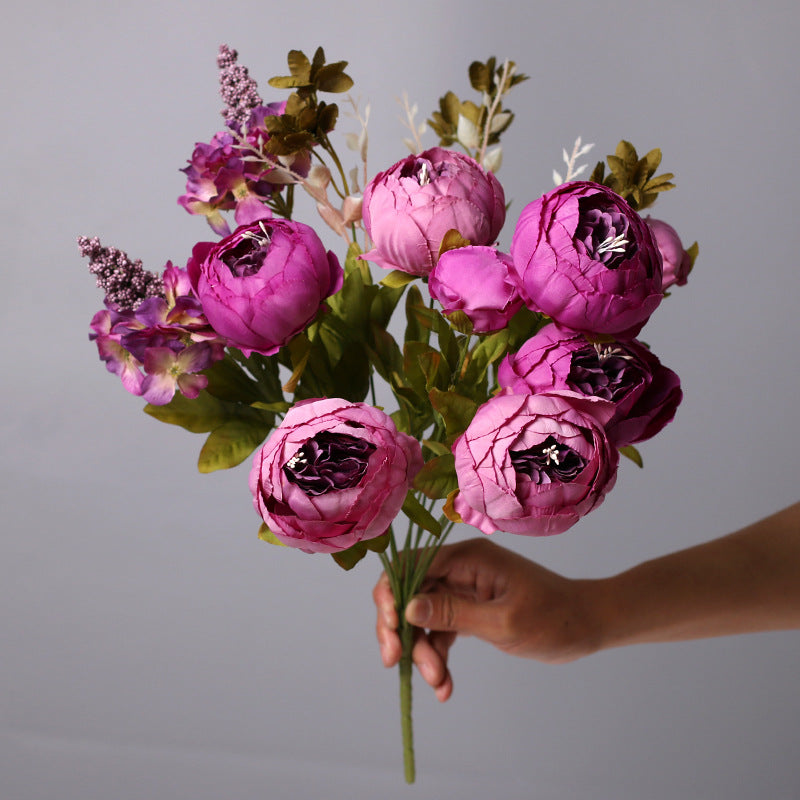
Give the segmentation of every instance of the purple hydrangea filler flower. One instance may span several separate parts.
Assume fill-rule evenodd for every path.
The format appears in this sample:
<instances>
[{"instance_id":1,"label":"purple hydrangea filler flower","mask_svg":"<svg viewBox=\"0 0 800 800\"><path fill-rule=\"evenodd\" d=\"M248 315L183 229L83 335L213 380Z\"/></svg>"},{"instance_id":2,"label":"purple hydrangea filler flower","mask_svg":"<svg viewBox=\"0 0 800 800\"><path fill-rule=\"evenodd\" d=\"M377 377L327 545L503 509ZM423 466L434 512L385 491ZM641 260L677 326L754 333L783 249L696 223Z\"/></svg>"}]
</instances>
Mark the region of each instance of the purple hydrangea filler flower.
<instances>
[{"instance_id":1,"label":"purple hydrangea filler flower","mask_svg":"<svg viewBox=\"0 0 800 800\"><path fill-rule=\"evenodd\" d=\"M423 464L420 445L417 440L397 430L391 418L382 411L369 405L332 398L296 403L287 413L283 421L255 455L248 480L256 509L272 533L283 543L308 552L334 553L383 534L399 512L413 479Z\"/></svg>"},{"instance_id":2,"label":"purple hydrangea filler flower","mask_svg":"<svg viewBox=\"0 0 800 800\"><path fill-rule=\"evenodd\" d=\"M662 300L662 267L660 253L650 229L624 199L604 186L589 182L572 182L560 186L524 207L512 237L511 253L520 283L520 291L526 303L532 310L544 313L563 326L586 333L609 334L619 338L633 338Z\"/></svg>"},{"instance_id":3,"label":"purple hydrangea filler flower","mask_svg":"<svg viewBox=\"0 0 800 800\"><path fill-rule=\"evenodd\" d=\"M473 159L465 155L441 148L433 148L420 154L407 157L373 178L364 191L363 218L366 229L375 247L362 257L388 269L397 269L414 275L427 276L435 266L443 236L453 228L473 245L490 245L494 242L505 221L505 200L502 186L492 173L486 171Z\"/></svg>"},{"instance_id":4,"label":"purple hydrangea filler flower","mask_svg":"<svg viewBox=\"0 0 800 800\"><path fill-rule=\"evenodd\" d=\"M682 399L682 392L677 374L663 365L651 351L635 340L613 341L593 344L582 334L562 328L552 323L543 328L525 343L516 354L510 354L503 360L498 371L498 381L501 388L517 394L534 393L565 389L608 400L615 404L614 414L605 426L608 437L618 448L651 438L671 421Z\"/></svg>"},{"instance_id":5,"label":"purple hydrangea filler flower","mask_svg":"<svg viewBox=\"0 0 800 800\"><path fill-rule=\"evenodd\" d=\"M454 497L453 508L465 522L488 534L498 530L523 535L539 536L562 533L599 505L615 483L619 454L608 440L604 428L614 411L613 404L599 398L564 391L522 395L506 394L493 397L479 408L467 429L454 443L455 468L460 492Z\"/></svg>"},{"instance_id":6,"label":"purple hydrangea filler flower","mask_svg":"<svg viewBox=\"0 0 800 800\"><path fill-rule=\"evenodd\" d=\"M98 353L109 371L119 376L125 389L155 405L162 405L171 401L176 390L193 399L208 385L208 377L200 373L224 357L224 343L210 327L198 300L194 295L186 271L168 262L159 281L163 295L147 297L137 304L135 309L118 309L106 298L106 308L96 313L91 322L90 340L96 341Z\"/></svg>"},{"instance_id":7,"label":"purple hydrangea filler flower","mask_svg":"<svg viewBox=\"0 0 800 800\"><path fill-rule=\"evenodd\" d=\"M311 227L299 222L277 219L265 219L240 227L217 243L197 243L186 268L210 324L217 333L248 356L253 352L271 355L309 324L319 310L324 299L339 290L343 281L343 272L336 256L330 251L326 252L320 239Z\"/></svg>"},{"instance_id":8,"label":"purple hydrangea filler flower","mask_svg":"<svg viewBox=\"0 0 800 800\"><path fill-rule=\"evenodd\" d=\"M510 256L500 252L496 248L487 246L468 246L444 252L429 277L429 290L432 296L440 302L445 312L463 311L471 321L475 332L482 333L500 330L506 326L511 318L522 306L523 302L519 294Z\"/></svg>"},{"instance_id":9,"label":"purple hydrangea filler flower","mask_svg":"<svg viewBox=\"0 0 800 800\"><path fill-rule=\"evenodd\" d=\"M692 260L689 254L684 249L677 231L667 223L648 216L644 220L652 232L662 257L663 265L663 275L662 288L665 292L672 285L684 286L688 281L688 276L692 267Z\"/></svg>"}]
</instances>

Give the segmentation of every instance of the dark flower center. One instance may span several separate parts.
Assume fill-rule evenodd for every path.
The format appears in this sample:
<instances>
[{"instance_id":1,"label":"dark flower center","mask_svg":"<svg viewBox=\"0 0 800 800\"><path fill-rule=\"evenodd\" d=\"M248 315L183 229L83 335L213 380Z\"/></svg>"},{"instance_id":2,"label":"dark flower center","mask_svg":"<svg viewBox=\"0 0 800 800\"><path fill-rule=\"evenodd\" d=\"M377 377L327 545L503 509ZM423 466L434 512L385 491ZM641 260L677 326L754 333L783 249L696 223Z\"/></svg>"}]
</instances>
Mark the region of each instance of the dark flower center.
<instances>
[{"instance_id":1,"label":"dark flower center","mask_svg":"<svg viewBox=\"0 0 800 800\"><path fill-rule=\"evenodd\" d=\"M633 256L637 249L635 241L630 240L628 236L629 224L628 218L615 206L596 195L579 199L580 218L573 239L578 246L583 248L589 257L610 269L617 267L621 262Z\"/></svg>"},{"instance_id":2,"label":"dark flower center","mask_svg":"<svg viewBox=\"0 0 800 800\"><path fill-rule=\"evenodd\" d=\"M634 359L619 345L604 346L598 345L583 348L574 352L571 357L571 366L567 381L569 388L589 396L594 396L616 402L641 380L642 373Z\"/></svg>"},{"instance_id":3,"label":"dark flower center","mask_svg":"<svg viewBox=\"0 0 800 800\"><path fill-rule=\"evenodd\" d=\"M433 171L431 162L426 159L418 158L408 162L401 168L400 177L406 178L410 177L416 179L420 186L424 186L430 183L432 179L437 176Z\"/></svg>"},{"instance_id":4,"label":"dark flower center","mask_svg":"<svg viewBox=\"0 0 800 800\"><path fill-rule=\"evenodd\" d=\"M221 253L220 258L230 270L232 274L238 277L248 277L258 272L261 268L269 250L271 242L269 230L262 221L256 229L244 231L235 245L227 248Z\"/></svg>"},{"instance_id":5,"label":"dark flower center","mask_svg":"<svg viewBox=\"0 0 800 800\"><path fill-rule=\"evenodd\" d=\"M364 439L345 434L323 431L308 440L283 468L284 473L287 479L298 486L308 495L315 496L336 490L351 488L358 484L367 471L369 457L377 446Z\"/></svg>"},{"instance_id":6,"label":"dark flower center","mask_svg":"<svg viewBox=\"0 0 800 800\"><path fill-rule=\"evenodd\" d=\"M511 461L516 473L527 477L537 485L556 482L563 483L568 483L574 480L585 467L588 461L571 448L559 442L552 436L548 436L545 440L534 447L520 451L510 451Z\"/></svg>"}]
</instances>

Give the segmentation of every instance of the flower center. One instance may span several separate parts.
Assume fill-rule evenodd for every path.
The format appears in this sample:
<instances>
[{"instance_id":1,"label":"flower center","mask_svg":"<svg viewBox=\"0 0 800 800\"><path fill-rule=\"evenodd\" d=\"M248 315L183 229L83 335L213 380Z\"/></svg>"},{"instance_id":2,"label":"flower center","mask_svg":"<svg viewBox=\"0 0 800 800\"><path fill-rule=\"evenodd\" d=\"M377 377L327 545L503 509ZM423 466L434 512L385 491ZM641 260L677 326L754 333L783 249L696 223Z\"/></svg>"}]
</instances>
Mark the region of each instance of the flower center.
<instances>
[{"instance_id":1,"label":"flower center","mask_svg":"<svg viewBox=\"0 0 800 800\"><path fill-rule=\"evenodd\" d=\"M417 159L401 168L400 177L409 178L414 178L421 187L430 184L432 179L431 169L431 165L429 161L425 159Z\"/></svg>"},{"instance_id":2,"label":"flower center","mask_svg":"<svg viewBox=\"0 0 800 800\"><path fill-rule=\"evenodd\" d=\"M233 274L238 277L247 277L257 273L261 268L265 259L271 243L270 233L263 221L259 221L257 228L244 231L236 244L224 251L220 257Z\"/></svg>"},{"instance_id":3,"label":"flower center","mask_svg":"<svg viewBox=\"0 0 800 800\"><path fill-rule=\"evenodd\" d=\"M588 461L571 448L559 442L552 436L548 436L544 441L534 447L521 451L510 451L511 461L517 474L525 476L538 485L556 482L563 483L568 483L574 480L585 467Z\"/></svg>"},{"instance_id":4,"label":"flower center","mask_svg":"<svg viewBox=\"0 0 800 800\"><path fill-rule=\"evenodd\" d=\"M567 382L568 387L585 395L598 397L615 402L627 393L631 387L641 380L641 372L632 356L627 353L621 345L604 345L597 344L573 351Z\"/></svg>"},{"instance_id":5,"label":"flower center","mask_svg":"<svg viewBox=\"0 0 800 800\"><path fill-rule=\"evenodd\" d=\"M301 488L307 495L316 496L332 491L354 487L361 481L367 470L369 457L377 446L359 437L323 431L308 440L284 466L283 470L287 479Z\"/></svg>"},{"instance_id":6,"label":"flower center","mask_svg":"<svg viewBox=\"0 0 800 800\"><path fill-rule=\"evenodd\" d=\"M617 267L622 261L632 256L636 250L636 245L627 238L629 226L628 218L615 206L593 196L579 200L580 219L573 240L589 257L610 269Z\"/></svg>"}]
</instances>

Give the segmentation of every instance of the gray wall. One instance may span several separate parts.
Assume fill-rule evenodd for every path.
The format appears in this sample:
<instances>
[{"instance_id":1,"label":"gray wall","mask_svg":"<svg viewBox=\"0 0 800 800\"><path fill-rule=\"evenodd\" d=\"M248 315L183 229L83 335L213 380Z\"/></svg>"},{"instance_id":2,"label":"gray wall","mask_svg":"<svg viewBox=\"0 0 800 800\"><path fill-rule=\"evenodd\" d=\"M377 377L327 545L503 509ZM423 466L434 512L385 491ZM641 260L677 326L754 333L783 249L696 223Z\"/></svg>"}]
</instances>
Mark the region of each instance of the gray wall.
<instances>
[{"instance_id":1,"label":"gray wall","mask_svg":"<svg viewBox=\"0 0 800 800\"><path fill-rule=\"evenodd\" d=\"M2 169L3 290L0 299L3 350L0 602L0 796L13 800L208 800L220 798L525 798L798 798L800 640L795 632L621 649L558 668L512 659L469 639L458 643L452 657L456 694L442 706L416 681L419 786L410 791L402 783L395 673L379 666L370 597L377 561L343 574L330 560L260 544L243 469L202 477L193 471L201 438L154 422L102 367L85 331L101 299L76 252L75 235L96 233L158 270L168 257L182 264L195 240L210 238L207 227L174 204L193 142L210 137L218 127L215 53L227 41L261 81L284 70L286 49L324 46L331 59L349 59L358 94L372 101L372 169L383 168L404 154L394 98L406 88L426 113L448 87L467 94L466 65L475 58L512 57L533 79L516 90L502 179L513 203L504 243L522 205L547 190L562 148L580 134L603 156L624 136L644 151L658 145L679 186L655 210L702 250L689 284L666 301L641 336L682 377L686 398L673 426L643 448L644 471L626 462L606 505L563 536L540 540L497 535L500 542L571 576L599 576L742 526L798 499L797 251L798 10L793 2L602 0L596 3L410 2L389 6L352 2L124 3L30 1L5 11L0 56L4 87Z\"/></svg>"}]
</instances>

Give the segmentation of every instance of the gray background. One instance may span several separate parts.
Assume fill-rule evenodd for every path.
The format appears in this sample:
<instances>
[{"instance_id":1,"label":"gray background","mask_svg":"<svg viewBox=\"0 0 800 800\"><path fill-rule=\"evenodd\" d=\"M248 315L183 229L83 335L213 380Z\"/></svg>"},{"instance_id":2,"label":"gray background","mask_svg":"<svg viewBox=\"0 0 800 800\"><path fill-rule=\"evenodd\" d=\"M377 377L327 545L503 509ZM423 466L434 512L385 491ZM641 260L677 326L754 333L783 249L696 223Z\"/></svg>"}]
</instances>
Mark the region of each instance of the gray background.
<instances>
[{"instance_id":1,"label":"gray background","mask_svg":"<svg viewBox=\"0 0 800 800\"><path fill-rule=\"evenodd\" d=\"M111 9L107 2L30 2L4 12L0 65L3 77L2 217L2 550L0 582L0 796L9 800L101 800L255 798L631 798L799 798L800 648L796 632L620 649L558 668L505 657L470 639L454 650L455 696L441 706L417 679L415 713L420 781L414 790L402 785L396 676L378 662L370 591L378 572L375 560L345 575L330 560L261 544L243 469L201 477L193 469L202 439L151 420L103 367L85 333L101 299L74 244L76 234L97 234L158 270L168 258L183 264L195 240L212 238L206 224L176 206L186 157L219 128L215 57L220 42L236 47L267 95L266 78L284 71L286 49L325 46L329 59L349 59L355 94L372 101L372 170L382 169L405 154L395 98L406 88L425 114L448 87L467 97L466 68L471 59L508 56L533 78L509 99L518 118L507 136L502 180L513 203L502 244L523 205L548 189L562 150L580 133L601 158L624 136L643 151L658 145L679 186L654 211L702 248L695 274L658 311L642 336L682 378L686 398L674 425L642 448L645 470L626 462L605 505L565 535L545 540L498 535L498 541L571 576L599 576L738 528L798 499L797 252L798 13L793 2L471 2L356 3L142 2Z\"/></svg>"}]
</instances>

